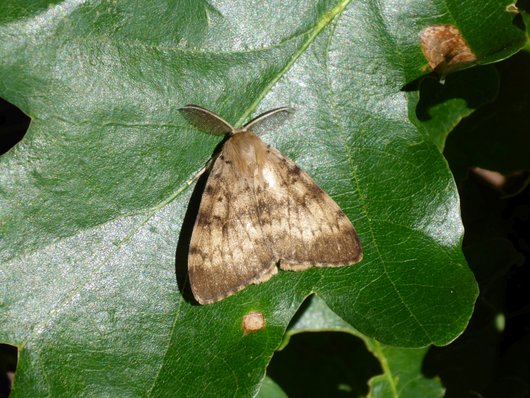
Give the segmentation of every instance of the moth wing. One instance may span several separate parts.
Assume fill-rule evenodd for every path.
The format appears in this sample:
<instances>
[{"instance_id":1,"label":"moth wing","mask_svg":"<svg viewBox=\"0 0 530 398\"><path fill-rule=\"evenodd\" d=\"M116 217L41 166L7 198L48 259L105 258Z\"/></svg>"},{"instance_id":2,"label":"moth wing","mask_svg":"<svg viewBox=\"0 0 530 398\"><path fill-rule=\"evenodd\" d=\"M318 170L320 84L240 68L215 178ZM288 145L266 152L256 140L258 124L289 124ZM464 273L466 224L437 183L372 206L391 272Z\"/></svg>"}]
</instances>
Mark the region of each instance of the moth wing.
<instances>
[{"instance_id":1,"label":"moth wing","mask_svg":"<svg viewBox=\"0 0 530 398\"><path fill-rule=\"evenodd\" d=\"M351 222L334 200L316 184L314 180L291 160L285 157L276 149L268 147L268 157L263 168L263 187L257 189L260 207L269 209L264 224L269 230L276 259L280 261L280 268L290 270L302 270L312 267L334 267L350 265L362 260L362 251L358 236Z\"/></svg>"},{"instance_id":2,"label":"moth wing","mask_svg":"<svg viewBox=\"0 0 530 398\"><path fill-rule=\"evenodd\" d=\"M271 247L271 243L264 235L261 225L251 176L243 175L234 170L234 163L226 159L222 152L214 162L205 187L191 239L188 260L188 270L193 294L199 303L206 304L218 301L242 289L252 283L264 282L277 272L276 262Z\"/></svg>"}]
</instances>

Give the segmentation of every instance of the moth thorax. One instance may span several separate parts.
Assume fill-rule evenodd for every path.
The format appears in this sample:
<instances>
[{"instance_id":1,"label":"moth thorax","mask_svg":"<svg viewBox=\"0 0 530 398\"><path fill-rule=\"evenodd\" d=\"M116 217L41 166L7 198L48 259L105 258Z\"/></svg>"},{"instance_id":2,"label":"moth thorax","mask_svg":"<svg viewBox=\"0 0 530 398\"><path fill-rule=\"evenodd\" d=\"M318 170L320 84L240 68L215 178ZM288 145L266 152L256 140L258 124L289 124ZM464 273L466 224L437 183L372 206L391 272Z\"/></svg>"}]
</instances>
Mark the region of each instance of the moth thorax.
<instances>
[{"instance_id":1,"label":"moth thorax","mask_svg":"<svg viewBox=\"0 0 530 398\"><path fill-rule=\"evenodd\" d=\"M267 152L267 146L253 133L244 131L233 135L225 144L223 150L224 157L234 164L234 169L238 172L245 174L249 176L253 176L256 169L261 170L266 160Z\"/></svg>"}]
</instances>

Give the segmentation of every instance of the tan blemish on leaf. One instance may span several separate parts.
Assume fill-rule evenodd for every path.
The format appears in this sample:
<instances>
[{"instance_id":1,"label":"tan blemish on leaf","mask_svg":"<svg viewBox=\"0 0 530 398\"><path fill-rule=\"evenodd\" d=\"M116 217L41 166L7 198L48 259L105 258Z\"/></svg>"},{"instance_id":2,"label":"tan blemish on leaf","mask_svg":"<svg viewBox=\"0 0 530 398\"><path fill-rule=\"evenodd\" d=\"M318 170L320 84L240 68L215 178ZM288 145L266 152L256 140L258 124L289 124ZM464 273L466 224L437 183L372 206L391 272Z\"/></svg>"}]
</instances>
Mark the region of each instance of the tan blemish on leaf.
<instances>
[{"instance_id":1,"label":"tan blemish on leaf","mask_svg":"<svg viewBox=\"0 0 530 398\"><path fill-rule=\"evenodd\" d=\"M427 27L420 32L420 42L423 53L428 62L430 68L443 77L450 73L463 68L476 61L478 59L465 41L459 30L455 26L448 24L442 25L435 25Z\"/></svg>"},{"instance_id":2,"label":"tan blemish on leaf","mask_svg":"<svg viewBox=\"0 0 530 398\"><path fill-rule=\"evenodd\" d=\"M265 328L266 324L265 317L264 319L263 313L256 311L246 314L243 318L242 326L244 335L255 332L264 328Z\"/></svg>"}]
</instances>

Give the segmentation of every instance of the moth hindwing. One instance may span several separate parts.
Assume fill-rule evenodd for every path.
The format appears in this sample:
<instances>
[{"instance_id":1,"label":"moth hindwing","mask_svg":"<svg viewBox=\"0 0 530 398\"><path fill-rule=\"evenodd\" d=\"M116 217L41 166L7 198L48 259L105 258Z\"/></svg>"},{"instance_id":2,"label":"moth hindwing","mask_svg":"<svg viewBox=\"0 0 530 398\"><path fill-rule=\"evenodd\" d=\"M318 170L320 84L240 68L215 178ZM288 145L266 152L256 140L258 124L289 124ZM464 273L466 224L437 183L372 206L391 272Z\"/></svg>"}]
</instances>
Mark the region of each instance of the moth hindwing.
<instances>
[{"instance_id":1,"label":"moth hindwing","mask_svg":"<svg viewBox=\"0 0 530 398\"><path fill-rule=\"evenodd\" d=\"M285 118L290 108L278 108L259 116L240 129L235 129L222 118L203 108L191 104L180 109L194 125L211 133L223 131L230 136L213 162L206 184L192 234L188 259L188 268L192 291L198 302L204 304L216 302L252 284L264 282L277 273L278 268L297 271L313 267L336 267L354 264L362 260L362 249L354 227L340 208L313 180L292 161L264 142L251 131L270 122L272 118Z\"/></svg>"}]
</instances>

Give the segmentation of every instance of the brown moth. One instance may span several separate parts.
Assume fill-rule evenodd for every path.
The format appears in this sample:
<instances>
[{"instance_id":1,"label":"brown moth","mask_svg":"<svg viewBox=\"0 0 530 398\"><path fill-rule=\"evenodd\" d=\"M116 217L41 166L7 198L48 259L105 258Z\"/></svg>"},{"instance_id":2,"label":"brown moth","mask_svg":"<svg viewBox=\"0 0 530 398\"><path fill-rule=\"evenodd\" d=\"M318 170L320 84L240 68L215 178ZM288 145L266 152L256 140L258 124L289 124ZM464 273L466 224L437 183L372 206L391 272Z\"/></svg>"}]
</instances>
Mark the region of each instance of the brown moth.
<instances>
[{"instance_id":1,"label":"brown moth","mask_svg":"<svg viewBox=\"0 0 530 398\"><path fill-rule=\"evenodd\" d=\"M443 77L448 74L463 68L475 62L477 58L468 45L457 27L449 24L435 25L427 27L420 32L420 43L422 51L432 70Z\"/></svg>"},{"instance_id":2,"label":"brown moth","mask_svg":"<svg viewBox=\"0 0 530 398\"><path fill-rule=\"evenodd\" d=\"M240 128L235 128L216 114L196 105L188 105L180 109L186 119L199 129L212 134L229 136L221 150L209 165L210 170L191 237L188 259L188 269L192 292L199 303L206 304L218 301L252 284L264 282L278 272L277 264L283 270L301 271L311 267L336 267L350 265L362 260L362 250L358 237L350 221L337 204L303 171L291 160L281 155L279 151L264 143L253 131L263 131L281 123L290 113L290 108L277 108L264 113Z\"/></svg>"}]
</instances>

